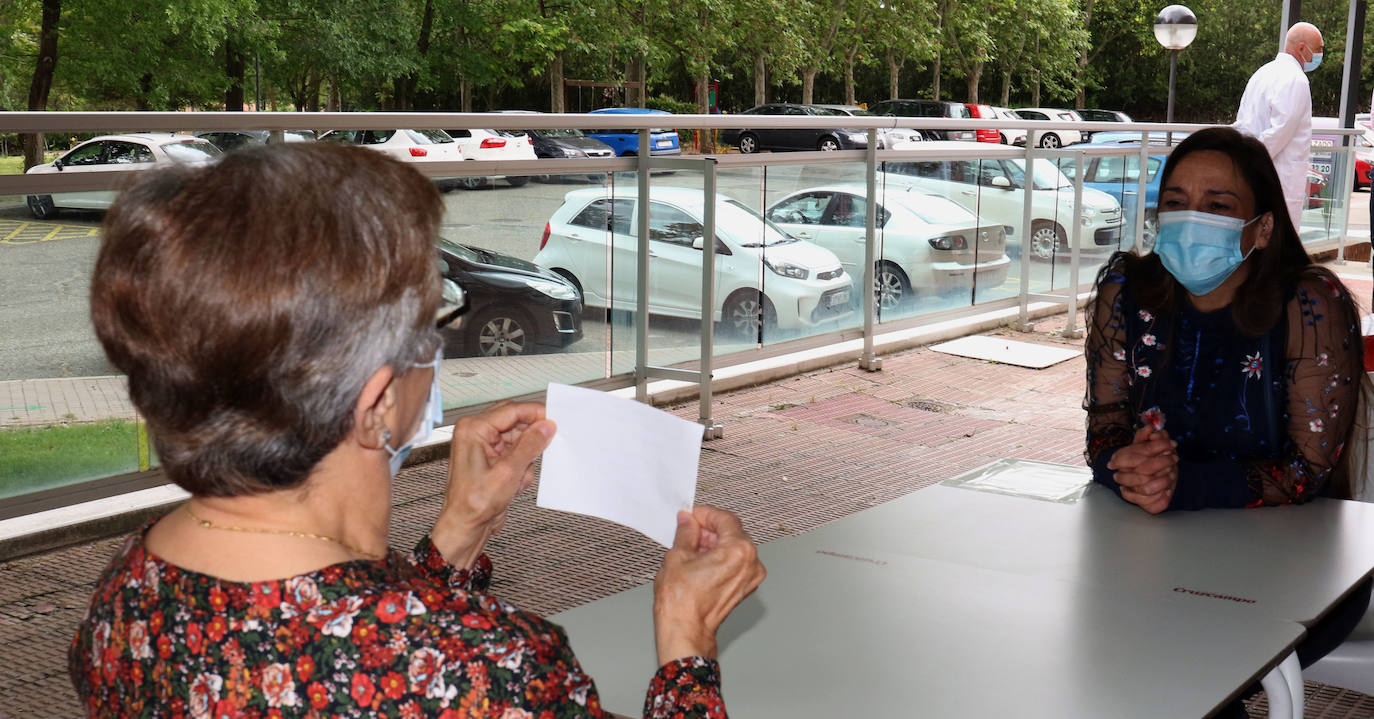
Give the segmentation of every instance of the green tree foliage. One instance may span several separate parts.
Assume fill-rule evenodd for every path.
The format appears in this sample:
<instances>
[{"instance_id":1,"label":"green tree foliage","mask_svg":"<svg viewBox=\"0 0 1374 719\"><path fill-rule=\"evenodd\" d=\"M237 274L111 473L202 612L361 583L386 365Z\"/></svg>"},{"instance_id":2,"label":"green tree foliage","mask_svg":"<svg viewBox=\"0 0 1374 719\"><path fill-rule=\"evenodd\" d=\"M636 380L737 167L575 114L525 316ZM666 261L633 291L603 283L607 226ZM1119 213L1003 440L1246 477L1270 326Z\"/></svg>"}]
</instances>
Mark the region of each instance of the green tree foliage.
<instances>
[{"instance_id":1,"label":"green tree foliage","mask_svg":"<svg viewBox=\"0 0 1374 719\"><path fill-rule=\"evenodd\" d=\"M1150 32L1161 3L1138 0L352 0L345 4L333 0L61 0L58 59L48 101L51 109L221 109L243 97L249 105L260 87L268 109L423 110L557 109L584 110L608 104L642 104L647 94L705 106L707 86L719 81L722 106L731 111L774 100L870 102L895 96L943 98L1011 105L1062 104L1123 109L1141 119L1162 119L1167 98L1168 56ZM1249 75L1278 51L1280 2L1189 1L1200 22L1198 38L1179 58L1176 120L1230 121ZM0 109L25 108L37 61L42 0L0 1ZM1302 12L1326 33L1326 61L1311 79L1316 112L1335 115L1340 94L1347 0L1305 0ZM645 92L617 87L563 88L572 79L605 83L644 82ZM1365 59L1360 72L1365 81L1374 79L1374 62ZM1366 55L1374 55L1374 32L1366 29Z\"/></svg>"}]
</instances>

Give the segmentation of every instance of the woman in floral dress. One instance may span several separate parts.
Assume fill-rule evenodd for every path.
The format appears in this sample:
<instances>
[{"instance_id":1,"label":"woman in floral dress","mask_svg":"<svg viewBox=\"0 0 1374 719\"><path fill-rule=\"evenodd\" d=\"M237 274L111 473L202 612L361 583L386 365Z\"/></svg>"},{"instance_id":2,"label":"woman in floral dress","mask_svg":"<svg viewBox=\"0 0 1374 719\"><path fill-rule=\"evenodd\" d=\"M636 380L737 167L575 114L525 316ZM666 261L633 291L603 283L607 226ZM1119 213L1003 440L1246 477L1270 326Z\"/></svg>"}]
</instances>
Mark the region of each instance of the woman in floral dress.
<instances>
[{"instance_id":1,"label":"woman in floral dress","mask_svg":"<svg viewBox=\"0 0 1374 719\"><path fill-rule=\"evenodd\" d=\"M1312 263L1289 217L1275 170L1262 143L1228 128L1211 128L1191 135L1173 151L1163 170L1158 206L1159 231L1154 252L1143 256L1117 252L1102 269L1088 310L1087 367L1087 459L1096 481L1151 514L1177 509L1234 508L1303 503L1320 496L1348 498L1360 473L1347 466L1357 417L1361 416L1362 345L1358 310L1349 292L1331 272ZM1349 601L1324 641L1314 641L1320 623L1298 651L1304 667L1344 639L1369 603L1368 582Z\"/></svg>"},{"instance_id":2,"label":"woman in floral dress","mask_svg":"<svg viewBox=\"0 0 1374 719\"><path fill-rule=\"evenodd\" d=\"M440 284L433 247L443 206L431 183L412 169L367 149L322 145L280 145L232 153L213 165L160 171L126 192L108 214L92 284L92 314L97 333L113 363L128 375L130 395L148 423L163 470L193 498L128 539L103 576L69 652L72 678L88 716L243 717L341 716L554 718L603 716L593 681L583 673L561 629L490 594L485 541L503 526L510 500L533 481L531 465L556 431L538 403L505 404L457 421L451 446L446 500L430 534L408 555L387 548L392 479L406 453L440 418L437 373ZM643 714L655 717L724 716L714 633L731 609L760 583L765 572L736 516L701 505L679 515L675 546L666 554L655 584L655 636L660 666L649 683Z\"/></svg>"}]
</instances>

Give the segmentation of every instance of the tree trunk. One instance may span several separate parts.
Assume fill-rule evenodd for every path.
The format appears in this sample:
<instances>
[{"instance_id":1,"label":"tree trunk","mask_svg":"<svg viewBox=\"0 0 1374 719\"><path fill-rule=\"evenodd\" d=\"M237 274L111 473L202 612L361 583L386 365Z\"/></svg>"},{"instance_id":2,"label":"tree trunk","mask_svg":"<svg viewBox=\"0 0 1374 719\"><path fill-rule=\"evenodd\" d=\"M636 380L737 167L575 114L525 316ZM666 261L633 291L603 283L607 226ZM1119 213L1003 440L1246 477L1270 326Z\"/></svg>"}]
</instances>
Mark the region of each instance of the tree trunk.
<instances>
[{"instance_id":1,"label":"tree trunk","mask_svg":"<svg viewBox=\"0 0 1374 719\"><path fill-rule=\"evenodd\" d=\"M329 89L326 104L326 112L338 112L341 108L341 101L338 76L331 76L329 83Z\"/></svg>"},{"instance_id":2,"label":"tree trunk","mask_svg":"<svg viewBox=\"0 0 1374 719\"><path fill-rule=\"evenodd\" d=\"M321 73L317 70L311 70L309 74L309 78L307 82L307 90L305 94L305 111L310 112L318 112L320 109L320 93L323 80Z\"/></svg>"},{"instance_id":3,"label":"tree trunk","mask_svg":"<svg viewBox=\"0 0 1374 719\"><path fill-rule=\"evenodd\" d=\"M754 62L754 106L762 105L766 103L767 83L766 61L764 53L760 52L755 55Z\"/></svg>"},{"instance_id":4,"label":"tree trunk","mask_svg":"<svg viewBox=\"0 0 1374 719\"><path fill-rule=\"evenodd\" d=\"M887 54L887 60L889 80L889 99L896 99L900 98L899 87L900 72L905 60L898 61L893 50L888 49Z\"/></svg>"},{"instance_id":5,"label":"tree trunk","mask_svg":"<svg viewBox=\"0 0 1374 719\"><path fill-rule=\"evenodd\" d=\"M43 111L47 109L48 101L58 59L59 24L61 13L61 0L43 0L41 25L38 55L30 87L28 102L28 111ZM44 153L45 143L43 134L23 134L21 138L25 170L44 162Z\"/></svg>"},{"instance_id":6,"label":"tree trunk","mask_svg":"<svg viewBox=\"0 0 1374 719\"><path fill-rule=\"evenodd\" d=\"M144 73L138 80L139 91L136 100L136 110L141 111L148 111L152 109L148 99L152 89L153 77L152 73Z\"/></svg>"},{"instance_id":7,"label":"tree trunk","mask_svg":"<svg viewBox=\"0 0 1374 719\"><path fill-rule=\"evenodd\" d=\"M941 53L937 49L933 62L932 85L932 99L939 100L941 92L940 84L941 72Z\"/></svg>"},{"instance_id":8,"label":"tree trunk","mask_svg":"<svg viewBox=\"0 0 1374 719\"><path fill-rule=\"evenodd\" d=\"M472 112L472 92L471 83L468 77L465 75L460 77L460 111L465 113Z\"/></svg>"},{"instance_id":9,"label":"tree trunk","mask_svg":"<svg viewBox=\"0 0 1374 719\"><path fill-rule=\"evenodd\" d=\"M646 97L645 79L646 71L646 59L644 55L639 55L626 62L626 78L629 83L639 83L638 85L630 84L626 86L626 105L632 107L645 107Z\"/></svg>"},{"instance_id":10,"label":"tree trunk","mask_svg":"<svg viewBox=\"0 0 1374 719\"><path fill-rule=\"evenodd\" d=\"M566 113L563 62L564 61L563 52L559 51L555 55L550 64L549 74L551 97L551 113Z\"/></svg>"},{"instance_id":11,"label":"tree trunk","mask_svg":"<svg viewBox=\"0 0 1374 719\"><path fill-rule=\"evenodd\" d=\"M974 63L972 70L966 75L966 82L968 94L968 103L975 104L979 103L978 89L985 63L982 60Z\"/></svg>"},{"instance_id":12,"label":"tree trunk","mask_svg":"<svg viewBox=\"0 0 1374 719\"><path fill-rule=\"evenodd\" d=\"M1075 75L1077 90L1075 108L1080 110L1086 108L1086 73L1089 62L1089 51L1091 47L1091 41L1083 46L1078 61L1078 66ZM1088 29L1090 39L1094 0L1084 0L1084 15L1083 28Z\"/></svg>"},{"instance_id":13,"label":"tree trunk","mask_svg":"<svg viewBox=\"0 0 1374 719\"><path fill-rule=\"evenodd\" d=\"M1004 107L1009 107L1009 97L1011 82L1011 78L1012 74L1010 70L1006 70L1003 74L1002 79L1002 83L1000 99L1000 105Z\"/></svg>"},{"instance_id":14,"label":"tree trunk","mask_svg":"<svg viewBox=\"0 0 1374 719\"><path fill-rule=\"evenodd\" d=\"M1036 73L1032 88L1031 107L1041 107L1041 102L1040 96L1041 94L1041 81L1038 73Z\"/></svg>"},{"instance_id":15,"label":"tree trunk","mask_svg":"<svg viewBox=\"0 0 1374 719\"><path fill-rule=\"evenodd\" d=\"M231 37L225 41L226 63L225 69L229 84L225 93L225 111L241 112L244 110L244 88L246 65L244 58Z\"/></svg>"},{"instance_id":16,"label":"tree trunk","mask_svg":"<svg viewBox=\"0 0 1374 719\"><path fill-rule=\"evenodd\" d=\"M802 73L803 77L802 96L801 104L813 104L814 79L818 73L818 68L805 68Z\"/></svg>"},{"instance_id":17,"label":"tree trunk","mask_svg":"<svg viewBox=\"0 0 1374 719\"><path fill-rule=\"evenodd\" d=\"M856 45L850 52L846 53L845 58L844 87L845 85L845 104L851 105L855 104L854 68L858 48Z\"/></svg>"},{"instance_id":18,"label":"tree trunk","mask_svg":"<svg viewBox=\"0 0 1374 719\"><path fill-rule=\"evenodd\" d=\"M696 102L698 114L709 114L710 97L709 99L710 84L709 70L703 69L695 81ZM715 152L714 131L709 128L698 130L698 147L700 152L704 154L711 154ZM708 63L702 62L702 68L708 67Z\"/></svg>"}]
</instances>

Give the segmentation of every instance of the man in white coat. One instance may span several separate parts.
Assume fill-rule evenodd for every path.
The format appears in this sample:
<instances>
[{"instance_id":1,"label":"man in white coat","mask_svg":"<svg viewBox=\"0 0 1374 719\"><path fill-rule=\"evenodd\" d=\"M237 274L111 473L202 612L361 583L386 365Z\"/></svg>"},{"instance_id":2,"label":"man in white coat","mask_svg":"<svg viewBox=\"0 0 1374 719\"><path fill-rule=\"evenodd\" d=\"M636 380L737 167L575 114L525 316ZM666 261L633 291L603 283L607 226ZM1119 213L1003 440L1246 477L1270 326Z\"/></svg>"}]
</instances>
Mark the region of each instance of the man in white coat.
<instances>
[{"instance_id":1,"label":"man in white coat","mask_svg":"<svg viewBox=\"0 0 1374 719\"><path fill-rule=\"evenodd\" d=\"M1278 172L1291 219L1296 228L1300 225L1301 211L1305 201L1311 137L1312 113L1309 83L1305 73L1312 72L1320 63L1324 46L1321 32L1310 23L1301 22L1292 26L1286 34L1284 50L1272 61L1259 68L1249 80L1241 101L1235 124L1236 129L1260 139L1266 146Z\"/></svg>"}]
</instances>

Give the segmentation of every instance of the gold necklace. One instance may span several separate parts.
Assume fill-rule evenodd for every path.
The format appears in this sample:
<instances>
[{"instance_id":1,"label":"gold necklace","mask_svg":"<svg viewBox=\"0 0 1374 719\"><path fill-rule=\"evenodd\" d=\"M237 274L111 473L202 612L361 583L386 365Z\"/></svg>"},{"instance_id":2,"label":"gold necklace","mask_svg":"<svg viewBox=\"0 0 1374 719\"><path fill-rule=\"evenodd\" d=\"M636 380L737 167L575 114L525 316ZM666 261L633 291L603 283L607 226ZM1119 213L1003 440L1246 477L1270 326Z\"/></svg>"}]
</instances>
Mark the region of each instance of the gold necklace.
<instances>
[{"instance_id":1,"label":"gold necklace","mask_svg":"<svg viewBox=\"0 0 1374 719\"><path fill-rule=\"evenodd\" d=\"M199 517L192 512L188 502L182 506L187 515L202 528L226 531L290 536L329 542L340 546L352 553L375 561L383 559L385 555L377 555L360 549L339 539L324 535L292 530L261 528L252 528L217 524Z\"/></svg>"}]
</instances>

